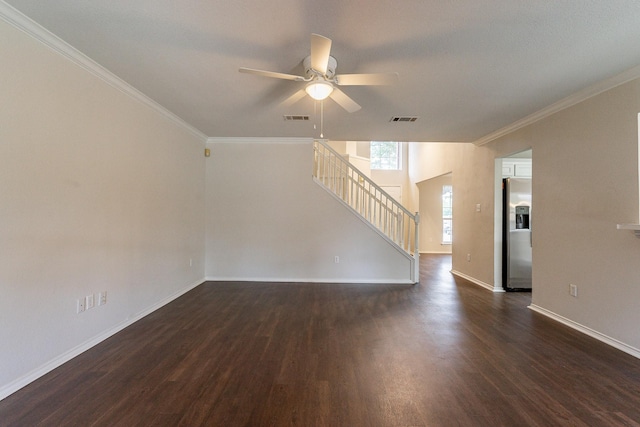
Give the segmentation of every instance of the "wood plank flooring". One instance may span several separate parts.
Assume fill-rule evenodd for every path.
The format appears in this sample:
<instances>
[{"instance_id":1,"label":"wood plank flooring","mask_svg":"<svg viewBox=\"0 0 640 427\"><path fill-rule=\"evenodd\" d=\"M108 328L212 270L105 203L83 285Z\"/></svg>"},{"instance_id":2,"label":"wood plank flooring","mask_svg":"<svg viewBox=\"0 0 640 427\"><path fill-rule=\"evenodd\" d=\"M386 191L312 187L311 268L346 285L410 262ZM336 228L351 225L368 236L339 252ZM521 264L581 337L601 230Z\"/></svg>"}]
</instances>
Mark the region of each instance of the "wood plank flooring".
<instances>
[{"instance_id":1,"label":"wood plank flooring","mask_svg":"<svg viewBox=\"0 0 640 427\"><path fill-rule=\"evenodd\" d=\"M443 426L640 426L640 361L527 309L530 293L494 294L450 274L450 256L422 256L421 283L414 286L392 285L213 283L204 284L0 402L0 426Z\"/></svg>"}]
</instances>

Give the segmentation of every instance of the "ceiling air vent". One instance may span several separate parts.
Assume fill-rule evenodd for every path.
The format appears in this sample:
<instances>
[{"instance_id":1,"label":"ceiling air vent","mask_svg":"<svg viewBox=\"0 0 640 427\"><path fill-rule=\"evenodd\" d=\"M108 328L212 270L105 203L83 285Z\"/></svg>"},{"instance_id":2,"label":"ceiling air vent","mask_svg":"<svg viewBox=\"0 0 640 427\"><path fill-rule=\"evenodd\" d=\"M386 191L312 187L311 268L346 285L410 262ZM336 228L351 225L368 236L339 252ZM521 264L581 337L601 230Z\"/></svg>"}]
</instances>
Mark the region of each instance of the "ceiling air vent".
<instances>
[{"instance_id":1,"label":"ceiling air vent","mask_svg":"<svg viewBox=\"0 0 640 427\"><path fill-rule=\"evenodd\" d=\"M395 116L390 119L390 122L414 122L419 118L416 116Z\"/></svg>"},{"instance_id":2,"label":"ceiling air vent","mask_svg":"<svg viewBox=\"0 0 640 427\"><path fill-rule=\"evenodd\" d=\"M284 120L287 121L307 121L309 120L309 116L307 115L284 115Z\"/></svg>"}]
</instances>

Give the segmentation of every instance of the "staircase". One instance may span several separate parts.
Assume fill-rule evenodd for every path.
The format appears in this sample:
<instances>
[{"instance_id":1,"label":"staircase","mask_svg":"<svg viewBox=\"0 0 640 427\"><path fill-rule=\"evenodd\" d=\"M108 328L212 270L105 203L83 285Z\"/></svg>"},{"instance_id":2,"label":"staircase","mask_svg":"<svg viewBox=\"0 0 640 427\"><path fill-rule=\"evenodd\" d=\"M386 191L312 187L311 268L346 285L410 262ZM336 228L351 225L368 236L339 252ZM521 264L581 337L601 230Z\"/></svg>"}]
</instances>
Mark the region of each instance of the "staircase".
<instances>
[{"instance_id":1,"label":"staircase","mask_svg":"<svg viewBox=\"0 0 640 427\"><path fill-rule=\"evenodd\" d=\"M320 185L350 209L411 260L411 280L416 284L419 279L419 258L418 245L419 217L418 213L412 214L342 156L323 141L318 140L314 142L314 161L313 180Z\"/></svg>"}]
</instances>

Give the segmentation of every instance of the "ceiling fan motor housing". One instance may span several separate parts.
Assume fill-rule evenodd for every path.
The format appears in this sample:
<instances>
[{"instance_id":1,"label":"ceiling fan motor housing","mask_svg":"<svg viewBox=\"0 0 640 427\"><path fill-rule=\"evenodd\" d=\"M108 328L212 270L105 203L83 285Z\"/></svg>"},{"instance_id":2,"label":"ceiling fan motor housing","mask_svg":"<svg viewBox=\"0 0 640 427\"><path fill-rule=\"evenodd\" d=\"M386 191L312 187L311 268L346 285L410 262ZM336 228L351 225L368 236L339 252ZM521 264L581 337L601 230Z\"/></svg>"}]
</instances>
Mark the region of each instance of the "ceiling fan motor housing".
<instances>
[{"instance_id":1,"label":"ceiling fan motor housing","mask_svg":"<svg viewBox=\"0 0 640 427\"><path fill-rule=\"evenodd\" d=\"M329 56L328 60L326 78L331 79L335 76L335 72L337 65L337 60L333 56ZM312 69L311 64L311 56L307 56L303 61L303 66L305 70L305 76L310 77L317 75L317 71Z\"/></svg>"}]
</instances>

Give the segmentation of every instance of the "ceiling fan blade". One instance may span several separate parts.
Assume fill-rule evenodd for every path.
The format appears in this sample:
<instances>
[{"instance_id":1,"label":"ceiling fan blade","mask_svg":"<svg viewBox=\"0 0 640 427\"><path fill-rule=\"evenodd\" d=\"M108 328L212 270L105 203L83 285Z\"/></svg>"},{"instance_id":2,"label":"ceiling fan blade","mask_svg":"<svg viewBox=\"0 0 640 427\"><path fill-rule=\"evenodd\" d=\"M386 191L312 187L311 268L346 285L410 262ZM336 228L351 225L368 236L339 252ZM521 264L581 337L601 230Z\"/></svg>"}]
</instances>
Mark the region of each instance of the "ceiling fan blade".
<instances>
[{"instance_id":1,"label":"ceiling fan blade","mask_svg":"<svg viewBox=\"0 0 640 427\"><path fill-rule=\"evenodd\" d=\"M300 89L300 90L296 92L287 98L283 101L282 101L280 105L284 107L288 107L291 106L306 96L306 93L304 89Z\"/></svg>"},{"instance_id":2,"label":"ceiling fan blade","mask_svg":"<svg viewBox=\"0 0 640 427\"><path fill-rule=\"evenodd\" d=\"M398 82L399 78L398 73L393 72L391 73L382 73L360 74L344 74L336 75L335 77L337 84L342 86L355 85L390 85Z\"/></svg>"},{"instance_id":3,"label":"ceiling fan blade","mask_svg":"<svg viewBox=\"0 0 640 427\"><path fill-rule=\"evenodd\" d=\"M300 76L282 73L267 71L243 67L239 68L239 72L246 73L263 76L273 78L297 81L304 81L304 77Z\"/></svg>"},{"instance_id":4,"label":"ceiling fan blade","mask_svg":"<svg viewBox=\"0 0 640 427\"><path fill-rule=\"evenodd\" d=\"M327 71L332 42L332 40L317 34L311 34L311 68L325 75L326 75Z\"/></svg>"},{"instance_id":5,"label":"ceiling fan blade","mask_svg":"<svg viewBox=\"0 0 640 427\"><path fill-rule=\"evenodd\" d=\"M332 99L343 108L350 113L356 112L361 109L361 106L354 101L338 88L334 88L333 92L328 96Z\"/></svg>"}]
</instances>

